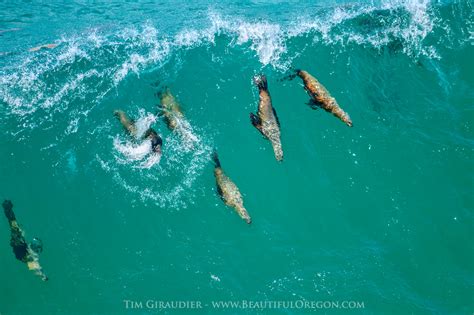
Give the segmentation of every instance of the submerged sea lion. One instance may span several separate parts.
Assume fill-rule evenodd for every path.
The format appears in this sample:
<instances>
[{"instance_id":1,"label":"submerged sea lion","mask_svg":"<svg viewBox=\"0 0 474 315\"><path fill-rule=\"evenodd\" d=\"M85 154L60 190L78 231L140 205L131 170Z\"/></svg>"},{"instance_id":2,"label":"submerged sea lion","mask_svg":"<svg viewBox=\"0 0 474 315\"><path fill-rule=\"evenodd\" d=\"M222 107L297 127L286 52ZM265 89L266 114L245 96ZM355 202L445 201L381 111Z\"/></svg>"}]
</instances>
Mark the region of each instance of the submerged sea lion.
<instances>
[{"instance_id":1,"label":"submerged sea lion","mask_svg":"<svg viewBox=\"0 0 474 315\"><path fill-rule=\"evenodd\" d=\"M191 125L184 115L180 105L174 96L170 92L169 88L164 89L156 94L160 100L160 105L157 106L160 112L159 115L164 117L164 120L170 130L176 133L181 139L184 146L185 150L190 150L194 149L199 142L199 137L195 134L193 129Z\"/></svg>"},{"instance_id":2,"label":"submerged sea lion","mask_svg":"<svg viewBox=\"0 0 474 315\"><path fill-rule=\"evenodd\" d=\"M342 110L335 99L330 94L322 84L314 77L306 71L302 70L296 70L296 74L288 76L290 80L297 76L299 76L303 81L305 89L311 98L310 104L311 108L316 109L320 107L326 111L331 113L352 128L353 124L349 116L346 112Z\"/></svg>"},{"instance_id":3,"label":"submerged sea lion","mask_svg":"<svg viewBox=\"0 0 474 315\"><path fill-rule=\"evenodd\" d=\"M215 167L214 169L214 173L216 180L217 190L222 199L225 203L227 205L234 208L240 216L243 219L249 224L251 223L251 219L247 211L244 207L242 197L238 188L224 173L221 167L220 162L218 158L217 152L213 152L213 159Z\"/></svg>"},{"instance_id":4,"label":"submerged sea lion","mask_svg":"<svg viewBox=\"0 0 474 315\"><path fill-rule=\"evenodd\" d=\"M127 116L125 112L121 110L115 110L114 112L114 116L116 116L119 120L120 122L128 133L133 136L136 136L137 130L136 125L135 127L135 122Z\"/></svg>"},{"instance_id":5,"label":"submerged sea lion","mask_svg":"<svg viewBox=\"0 0 474 315\"><path fill-rule=\"evenodd\" d=\"M127 132L133 137L137 137L137 128L134 120L130 119L126 114L126 113L121 110L114 110L114 114L119 120ZM152 148L152 152L156 153L161 154L162 150L161 151L162 143L162 138L158 134L153 128L149 128L143 135L142 139L147 139L151 141Z\"/></svg>"},{"instance_id":6,"label":"submerged sea lion","mask_svg":"<svg viewBox=\"0 0 474 315\"><path fill-rule=\"evenodd\" d=\"M42 251L42 242L38 238L34 238L31 243L27 243L24 236L24 233L17 222L13 209L13 203L9 200L5 200L2 205L6 216L8 220L11 232L11 237L10 244L17 259L27 264L28 269L31 270L44 281L48 281L48 277L45 275L39 262L39 255Z\"/></svg>"},{"instance_id":7,"label":"submerged sea lion","mask_svg":"<svg viewBox=\"0 0 474 315\"><path fill-rule=\"evenodd\" d=\"M10 29L0 30L0 34L8 32L18 31L22 29L20 28L12 28Z\"/></svg>"},{"instance_id":8,"label":"submerged sea lion","mask_svg":"<svg viewBox=\"0 0 474 315\"><path fill-rule=\"evenodd\" d=\"M260 131L265 138L269 139L272 145L276 159L279 161L283 161L283 154L280 136L280 123L276 112L272 105L271 98L268 89L267 78L263 75L254 79L255 83L259 89L259 98L260 96L257 115L250 113L250 118L252 125Z\"/></svg>"},{"instance_id":9,"label":"submerged sea lion","mask_svg":"<svg viewBox=\"0 0 474 315\"><path fill-rule=\"evenodd\" d=\"M33 52L38 51L44 48L50 49L54 48L58 46L58 44L45 44L43 45L42 45L29 49L29 52Z\"/></svg>"},{"instance_id":10,"label":"submerged sea lion","mask_svg":"<svg viewBox=\"0 0 474 315\"><path fill-rule=\"evenodd\" d=\"M161 105L159 106L161 111L161 116L162 114L167 125L170 130L174 130L181 125L184 120L184 115L179 104L174 96L170 92L169 88L165 88L164 91L157 94L160 99Z\"/></svg>"}]
</instances>

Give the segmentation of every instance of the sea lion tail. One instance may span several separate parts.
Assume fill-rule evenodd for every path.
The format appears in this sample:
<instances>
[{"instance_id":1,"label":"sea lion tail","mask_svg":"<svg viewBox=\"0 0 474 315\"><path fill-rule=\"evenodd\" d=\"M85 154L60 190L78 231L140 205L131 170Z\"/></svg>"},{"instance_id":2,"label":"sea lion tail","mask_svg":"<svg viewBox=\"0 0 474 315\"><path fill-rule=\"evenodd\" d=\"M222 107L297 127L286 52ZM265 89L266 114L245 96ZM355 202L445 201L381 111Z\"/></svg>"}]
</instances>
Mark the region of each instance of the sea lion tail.
<instances>
[{"instance_id":1,"label":"sea lion tail","mask_svg":"<svg viewBox=\"0 0 474 315\"><path fill-rule=\"evenodd\" d=\"M212 154L212 157L215 167L221 167L220 161L219 160L218 155L216 150L214 150Z\"/></svg>"},{"instance_id":2,"label":"sea lion tail","mask_svg":"<svg viewBox=\"0 0 474 315\"><path fill-rule=\"evenodd\" d=\"M267 79L265 75L261 75L254 77L254 82L260 90L268 90L268 86Z\"/></svg>"}]
</instances>

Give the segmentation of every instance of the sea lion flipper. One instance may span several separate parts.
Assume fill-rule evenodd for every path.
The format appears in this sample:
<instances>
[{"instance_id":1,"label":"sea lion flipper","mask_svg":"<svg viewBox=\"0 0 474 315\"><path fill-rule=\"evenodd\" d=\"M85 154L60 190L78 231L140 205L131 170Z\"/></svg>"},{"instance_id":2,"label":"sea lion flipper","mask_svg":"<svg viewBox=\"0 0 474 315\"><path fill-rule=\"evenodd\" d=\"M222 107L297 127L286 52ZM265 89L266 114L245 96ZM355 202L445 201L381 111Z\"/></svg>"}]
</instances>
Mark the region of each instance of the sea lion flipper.
<instances>
[{"instance_id":1,"label":"sea lion flipper","mask_svg":"<svg viewBox=\"0 0 474 315\"><path fill-rule=\"evenodd\" d=\"M320 108L321 108L321 104L317 102L313 99L310 99L306 104L310 107L312 108L310 109L316 110Z\"/></svg>"},{"instance_id":2,"label":"sea lion flipper","mask_svg":"<svg viewBox=\"0 0 474 315\"><path fill-rule=\"evenodd\" d=\"M292 73L289 74L277 80L280 82L286 81L286 80L290 81L294 79L298 76L298 73L302 70L298 69L294 69L292 66L291 71Z\"/></svg>"},{"instance_id":3,"label":"sea lion flipper","mask_svg":"<svg viewBox=\"0 0 474 315\"><path fill-rule=\"evenodd\" d=\"M217 191L219 195L219 196L225 203L225 200L223 192L220 186L217 185Z\"/></svg>"},{"instance_id":4,"label":"sea lion flipper","mask_svg":"<svg viewBox=\"0 0 474 315\"><path fill-rule=\"evenodd\" d=\"M262 127L262 123L261 118L256 115L252 113L250 113L250 119L253 126L258 130L265 136L263 133Z\"/></svg>"},{"instance_id":5,"label":"sea lion flipper","mask_svg":"<svg viewBox=\"0 0 474 315\"><path fill-rule=\"evenodd\" d=\"M275 109L272 107L272 110L275 117L277 123L280 128L280 122L277 114Z\"/></svg>"},{"instance_id":6,"label":"sea lion flipper","mask_svg":"<svg viewBox=\"0 0 474 315\"><path fill-rule=\"evenodd\" d=\"M221 165L219 160L218 155L216 150L214 150L212 155L212 159L214 163L215 167L220 167Z\"/></svg>"}]
</instances>

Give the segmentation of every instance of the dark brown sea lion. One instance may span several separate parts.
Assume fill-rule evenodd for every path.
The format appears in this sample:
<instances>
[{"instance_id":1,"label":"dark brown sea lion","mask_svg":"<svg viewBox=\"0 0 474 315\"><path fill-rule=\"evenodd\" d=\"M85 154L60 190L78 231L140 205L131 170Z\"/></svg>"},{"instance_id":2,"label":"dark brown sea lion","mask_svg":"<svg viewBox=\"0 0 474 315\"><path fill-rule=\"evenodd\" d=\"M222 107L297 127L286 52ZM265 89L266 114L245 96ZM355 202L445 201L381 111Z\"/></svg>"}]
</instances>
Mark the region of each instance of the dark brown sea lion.
<instances>
[{"instance_id":1,"label":"dark brown sea lion","mask_svg":"<svg viewBox=\"0 0 474 315\"><path fill-rule=\"evenodd\" d=\"M10 244L17 259L27 264L28 269L31 270L44 281L48 281L48 277L45 275L39 262L39 255L42 250L42 244L40 240L35 237L32 242L28 244L25 239L23 230L20 227L16 220L16 217L13 211L13 203L9 200L5 200L2 205L10 226L11 236Z\"/></svg>"},{"instance_id":2,"label":"dark brown sea lion","mask_svg":"<svg viewBox=\"0 0 474 315\"><path fill-rule=\"evenodd\" d=\"M288 76L289 79L293 79L294 77L299 76L303 81L305 89L311 98L310 106L314 109L321 108L337 117L347 125L352 128L353 124L348 114L344 111L340 107L335 99L330 94L324 86L314 77L306 71L302 70L296 70L296 74Z\"/></svg>"},{"instance_id":3,"label":"dark brown sea lion","mask_svg":"<svg viewBox=\"0 0 474 315\"><path fill-rule=\"evenodd\" d=\"M230 178L226 176L222 169L217 153L218 152L213 152L213 159L215 167L214 169L214 173L216 180L217 190L225 204L235 209L242 219L243 219L249 224L251 223L251 219L247 211L244 207L242 197L240 192L237 186L232 182Z\"/></svg>"},{"instance_id":4,"label":"dark brown sea lion","mask_svg":"<svg viewBox=\"0 0 474 315\"><path fill-rule=\"evenodd\" d=\"M255 83L259 89L259 102L257 115L250 113L250 118L252 125L260 131L265 138L269 139L272 145L276 159L279 161L283 161L283 154L281 140L279 119L275 110L272 105L271 98L268 89L267 78L263 75L254 78Z\"/></svg>"},{"instance_id":5,"label":"dark brown sea lion","mask_svg":"<svg viewBox=\"0 0 474 315\"><path fill-rule=\"evenodd\" d=\"M153 152L160 154L162 153L161 146L162 148L162 139L153 128L149 128L145 133L144 136L144 138L148 139L151 141L152 149Z\"/></svg>"}]
</instances>

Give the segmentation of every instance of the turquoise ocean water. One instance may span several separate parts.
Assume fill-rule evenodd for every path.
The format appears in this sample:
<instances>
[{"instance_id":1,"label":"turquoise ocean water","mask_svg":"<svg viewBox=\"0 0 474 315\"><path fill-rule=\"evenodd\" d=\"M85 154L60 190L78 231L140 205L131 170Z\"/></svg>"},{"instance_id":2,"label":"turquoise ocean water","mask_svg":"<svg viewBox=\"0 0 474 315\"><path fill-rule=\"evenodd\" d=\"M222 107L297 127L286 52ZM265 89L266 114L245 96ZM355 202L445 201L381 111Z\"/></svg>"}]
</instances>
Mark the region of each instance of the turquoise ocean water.
<instances>
[{"instance_id":1,"label":"turquoise ocean water","mask_svg":"<svg viewBox=\"0 0 474 315\"><path fill-rule=\"evenodd\" d=\"M9 243L9 230L6 218L0 219L0 314L174 314L170 309L127 309L123 300L146 301L196 300L208 305L195 313L258 314L354 313L375 314L472 314L474 310L474 163L474 86L473 5L471 1L261 1L246 2L176 1L153 2L87 1L0 1L0 197L12 199L18 220L29 238L40 236L45 246L40 260L50 280L43 283L13 256ZM249 122L249 113L257 110L258 94L251 77L266 73L273 104L280 117L284 162L276 162L270 145ZM320 80L350 115L355 127L349 128L327 112L309 109L301 80L278 81L294 68L306 69ZM163 137L163 155L159 164L144 169L137 144L132 142L111 113L119 107L143 125L150 123ZM239 187L254 223L249 226L220 201L216 191L210 154L217 148L224 170ZM364 309L214 309L209 303L216 301L361 301ZM166 86L177 97L190 124L189 133L195 144L190 147L155 116L159 99L154 95ZM51 43L58 47L29 52L32 47Z\"/></svg>"}]
</instances>

